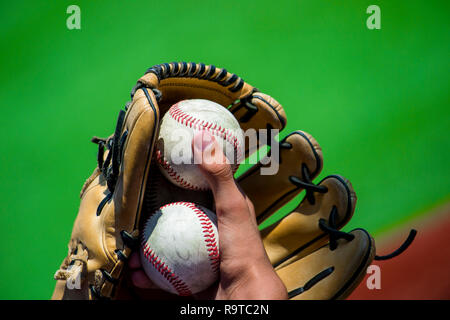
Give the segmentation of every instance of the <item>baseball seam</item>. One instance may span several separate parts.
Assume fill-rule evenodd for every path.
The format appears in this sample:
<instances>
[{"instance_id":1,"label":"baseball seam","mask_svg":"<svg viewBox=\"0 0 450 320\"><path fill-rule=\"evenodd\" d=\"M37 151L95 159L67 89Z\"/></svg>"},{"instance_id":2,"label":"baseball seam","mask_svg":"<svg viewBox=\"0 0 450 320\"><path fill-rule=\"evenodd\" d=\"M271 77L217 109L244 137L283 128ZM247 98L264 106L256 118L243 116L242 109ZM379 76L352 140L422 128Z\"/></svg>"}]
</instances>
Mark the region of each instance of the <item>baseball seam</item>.
<instances>
[{"instance_id":1,"label":"baseball seam","mask_svg":"<svg viewBox=\"0 0 450 320\"><path fill-rule=\"evenodd\" d=\"M144 243L143 248L145 257L160 274L172 285L179 295L183 296L187 296L192 295L188 285L169 268L155 252L151 249L147 243Z\"/></svg>"},{"instance_id":2,"label":"baseball seam","mask_svg":"<svg viewBox=\"0 0 450 320\"><path fill-rule=\"evenodd\" d=\"M192 294L188 285L178 276L172 271L169 267L150 247L145 238L145 232L143 232L141 242L142 240L143 253L145 257L156 270L172 285L179 295L184 296L188 296ZM177 203L171 203L162 207L157 211L161 212L164 208ZM148 222L147 220L144 230L147 228Z\"/></svg>"},{"instance_id":3,"label":"baseball seam","mask_svg":"<svg viewBox=\"0 0 450 320\"><path fill-rule=\"evenodd\" d=\"M207 190L207 188L203 188L192 184L182 178L170 164L167 160L164 159L164 157L159 149L157 149L156 152L156 158L159 164L162 166L169 176L182 186L189 189L195 190L199 190L203 191Z\"/></svg>"},{"instance_id":4,"label":"baseball seam","mask_svg":"<svg viewBox=\"0 0 450 320\"><path fill-rule=\"evenodd\" d=\"M233 134L231 130L224 128L217 124L196 118L186 113L179 107L179 103L177 103L169 109L169 114L174 120L182 125L186 126L195 130L205 130L221 138L233 146L236 154L236 165L232 169L234 174L238 169L242 156L243 157L238 138ZM157 151L157 160L167 172L169 176L186 188L196 190L205 190L208 188L201 188L190 183L183 179L163 156L158 148Z\"/></svg>"},{"instance_id":5,"label":"baseball seam","mask_svg":"<svg viewBox=\"0 0 450 320\"><path fill-rule=\"evenodd\" d=\"M179 107L179 102L169 109L169 115L175 120L181 124L197 130L206 130L230 143L234 148L237 155L238 164L239 164L239 160L242 155L240 151L238 138L234 135L231 130L224 128L217 124L196 118L193 116L186 113Z\"/></svg>"},{"instance_id":6,"label":"baseball seam","mask_svg":"<svg viewBox=\"0 0 450 320\"><path fill-rule=\"evenodd\" d=\"M170 206L179 205L184 206L192 210L197 216L201 225L205 243L211 263L211 265L213 272L217 272L220 264L220 255L214 235L214 231L213 226L209 218L205 212L193 203L187 202L175 202L164 205L159 209L162 210Z\"/></svg>"},{"instance_id":7,"label":"baseball seam","mask_svg":"<svg viewBox=\"0 0 450 320\"><path fill-rule=\"evenodd\" d=\"M218 272L220 264L220 256L215 239L214 229L210 220L206 213L194 204L190 203L185 203L181 202L180 205L184 205L193 210L196 214L199 220L201 226L206 247L210 259L211 265L213 272Z\"/></svg>"},{"instance_id":8,"label":"baseball seam","mask_svg":"<svg viewBox=\"0 0 450 320\"><path fill-rule=\"evenodd\" d=\"M192 210L197 216L201 226L206 248L211 264L212 271L216 273L219 271L220 261L220 255L214 235L214 230L211 221L204 211L197 207L195 204L187 202L175 202L164 205L158 210L161 211L170 206L179 205L184 206ZM188 285L167 266L162 260L150 247L146 241L142 238L143 252L145 257L151 264L174 288L180 296L186 296L193 295Z\"/></svg>"}]
</instances>

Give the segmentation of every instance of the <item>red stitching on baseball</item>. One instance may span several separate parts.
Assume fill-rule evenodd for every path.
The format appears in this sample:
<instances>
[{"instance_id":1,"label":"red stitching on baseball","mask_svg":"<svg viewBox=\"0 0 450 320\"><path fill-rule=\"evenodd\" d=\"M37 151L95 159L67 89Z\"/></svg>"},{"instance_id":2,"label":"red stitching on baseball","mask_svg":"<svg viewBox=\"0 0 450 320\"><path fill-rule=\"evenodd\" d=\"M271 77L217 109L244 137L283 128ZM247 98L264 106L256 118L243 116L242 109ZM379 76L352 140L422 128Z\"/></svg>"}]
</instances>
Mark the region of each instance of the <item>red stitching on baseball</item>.
<instances>
[{"instance_id":1,"label":"red stitching on baseball","mask_svg":"<svg viewBox=\"0 0 450 320\"><path fill-rule=\"evenodd\" d=\"M153 266L175 289L179 295L183 296L187 296L192 295L192 293L189 288L187 284L182 281L161 259L161 258L156 255L148 245L146 242L143 245L143 251L144 255L147 259Z\"/></svg>"},{"instance_id":2,"label":"red stitching on baseball","mask_svg":"<svg viewBox=\"0 0 450 320\"><path fill-rule=\"evenodd\" d=\"M196 130L206 130L228 142L233 146L236 153L236 165L232 168L233 174L237 171L243 156L239 141L236 136L233 135L232 131L224 128L217 124L212 123L205 120L196 119L191 115L186 114L179 106L179 101L169 109L169 114L173 119L181 124ZM157 160L163 168L164 168L171 178L184 187L190 189L203 191L208 189L206 188L199 187L190 183L182 178L164 157L158 148L156 151Z\"/></svg>"},{"instance_id":3,"label":"red stitching on baseball","mask_svg":"<svg viewBox=\"0 0 450 320\"><path fill-rule=\"evenodd\" d=\"M220 255L215 238L214 230L211 221L204 211L199 208L195 204L186 202L180 202L179 204L187 207L191 209L196 213L202 227L203 236L205 241L213 272L218 272L220 264Z\"/></svg>"},{"instance_id":4,"label":"red stitching on baseball","mask_svg":"<svg viewBox=\"0 0 450 320\"><path fill-rule=\"evenodd\" d=\"M214 235L214 230L211 221L204 211L199 208L194 204L189 202L174 202L163 206L158 210L161 211L169 206L180 205L193 210L197 215L200 221L205 242L211 264L212 272L219 272L220 260L220 255ZM144 234L143 233L142 243L144 256L152 265L165 279L169 281L181 297L182 296L188 296L192 295L189 286L180 278L163 262L161 258L156 255L149 246L144 238Z\"/></svg>"},{"instance_id":5,"label":"red stitching on baseball","mask_svg":"<svg viewBox=\"0 0 450 320\"><path fill-rule=\"evenodd\" d=\"M172 118L178 122L195 130L206 130L230 143L234 148L236 155L237 165L234 171L238 168L243 156L238 138L235 136L231 130L224 128L217 124L209 122L205 120L198 119L193 119L193 116L186 113L179 107L179 101L169 109L169 114Z\"/></svg>"},{"instance_id":6,"label":"red stitching on baseball","mask_svg":"<svg viewBox=\"0 0 450 320\"><path fill-rule=\"evenodd\" d=\"M193 119L193 116L185 113L179 106L179 103L177 103L169 109L169 113L173 119L182 124L194 129L199 130L205 129L209 131L213 134L225 140L229 143L233 145L237 155L237 165L238 167L242 156L242 153L239 147L239 141L236 136L233 135L232 131L222 127L220 125L209 122L205 120Z\"/></svg>"},{"instance_id":7,"label":"red stitching on baseball","mask_svg":"<svg viewBox=\"0 0 450 320\"><path fill-rule=\"evenodd\" d=\"M170 206L179 205L184 206L192 210L196 213L202 227L202 230L207 249L208 250L212 268L214 272L217 272L219 267L220 261L220 255L214 235L214 230L211 221L204 211L197 207L194 203L186 202L175 202L164 205L159 209L162 210Z\"/></svg>"},{"instance_id":8,"label":"red stitching on baseball","mask_svg":"<svg viewBox=\"0 0 450 320\"><path fill-rule=\"evenodd\" d=\"M156 151L156 158L158 162L166 171L169 176L182 186L189 189L196 190L204 191L208 189L206 188L200 187L192 184L182 178L174 169L167 160L165 160L160 150L158 148Z\"/></svg>"}]
</instances>

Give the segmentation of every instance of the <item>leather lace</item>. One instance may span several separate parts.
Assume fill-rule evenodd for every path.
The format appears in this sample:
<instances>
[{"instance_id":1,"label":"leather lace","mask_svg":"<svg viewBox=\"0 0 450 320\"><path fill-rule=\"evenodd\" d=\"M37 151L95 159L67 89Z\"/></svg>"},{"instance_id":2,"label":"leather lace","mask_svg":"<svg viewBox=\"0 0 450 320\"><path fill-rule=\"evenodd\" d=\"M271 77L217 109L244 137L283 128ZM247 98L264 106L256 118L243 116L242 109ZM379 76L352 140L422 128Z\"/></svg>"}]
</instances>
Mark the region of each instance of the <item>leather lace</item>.
<instances>
[{"instance_id":1,"label":"leather lace","mask_svg":"<svg viewBox=\"0 0 450 320\"><path fill-rule=\"evenodd\" d=\"M319 219L318 224L319 228L329 237L329 249L332 251L338 248L338 240L343 239L349 242L356 238L353 234L346 232L340 231L337 221L339 217L337 206L333 206L330 213L328 220L323 219ZM302 163L302 177L292 176L289 177L290 182L299 188L302 188L306 190L305 198L311 205L315 204L315 193L325 193L329 190L324 186L320 186L313 183L310 177L310 172L306 165ZM333 266L320 272L309 280L303 286L289 292L288 295L291 298L303 293L311 288L316 284L326 278L334 272L335 267ZM400 247L393 252L387 255L381 256L376 255L374 259L378 261L383 260L391 259L401 254L411 245L417 233L418 232L412 228L407 238ZM280 147L285 148L292 148L292 144L285 142L280 143Z\"/></svg>"}]
</instances>

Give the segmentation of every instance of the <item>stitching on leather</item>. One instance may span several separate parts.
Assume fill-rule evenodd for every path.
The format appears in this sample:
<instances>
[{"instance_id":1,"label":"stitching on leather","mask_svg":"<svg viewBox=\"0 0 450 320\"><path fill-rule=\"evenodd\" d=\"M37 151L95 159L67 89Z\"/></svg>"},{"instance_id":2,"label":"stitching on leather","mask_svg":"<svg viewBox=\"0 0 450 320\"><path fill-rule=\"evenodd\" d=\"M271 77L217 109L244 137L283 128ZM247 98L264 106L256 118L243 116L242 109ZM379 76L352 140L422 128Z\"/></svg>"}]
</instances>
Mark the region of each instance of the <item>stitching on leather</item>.
<instances>
[{"instance_id":1,"label":"stitching on leather","mask_svg":"<svg viewBox=\"0 0 450 320\"><path fill-rule=\"evenodd\" d=\"M191 78L215 82L225 87L229 86L228 90L232 92L238 87L243 85L243 80L235 74L229 72L223 68L218 68L213 65L206 65L202 63L186 62L174 62L170 63L165 63L153 66L153 67L147 70L147 73L151 72L157 75L159 81L161 81L165 79L177 77L182 78ZM223 75L219 81L218 76ZM183 71L182 71L184 67L186 69ZM230 80L234 79L234 81Z\"/></svg>"}]
</instances>

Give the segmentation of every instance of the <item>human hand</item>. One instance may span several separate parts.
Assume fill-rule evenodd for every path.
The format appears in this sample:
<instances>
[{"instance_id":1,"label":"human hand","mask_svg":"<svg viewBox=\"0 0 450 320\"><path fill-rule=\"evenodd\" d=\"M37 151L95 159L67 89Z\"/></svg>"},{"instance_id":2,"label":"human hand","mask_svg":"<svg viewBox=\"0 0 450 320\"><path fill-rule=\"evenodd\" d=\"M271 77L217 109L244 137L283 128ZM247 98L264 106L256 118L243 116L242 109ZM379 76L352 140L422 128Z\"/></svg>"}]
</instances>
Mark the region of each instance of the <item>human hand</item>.
<instances>
[{"instance_id":1,"label":"human hand","mask_svg":"<svg viewBox=\"0 0 450 320\"><path fill-rule=\"evenodd\" d=\"M203 292L194 296L201 299L287 299L287 292L284 285L274 270L266 254L257 225L253 205L246 195L240 189L234 179L230 164L214 137L205 131L195 135L192 146L195 161L199 166L210 186L214 197L217 216L221 258L220 269L220 279L217 284ZM135 286L140 288L155 289L154 285L142 269L138 254L134 253L129 262L132 282Z\"/></svg>"}]
</instances>

